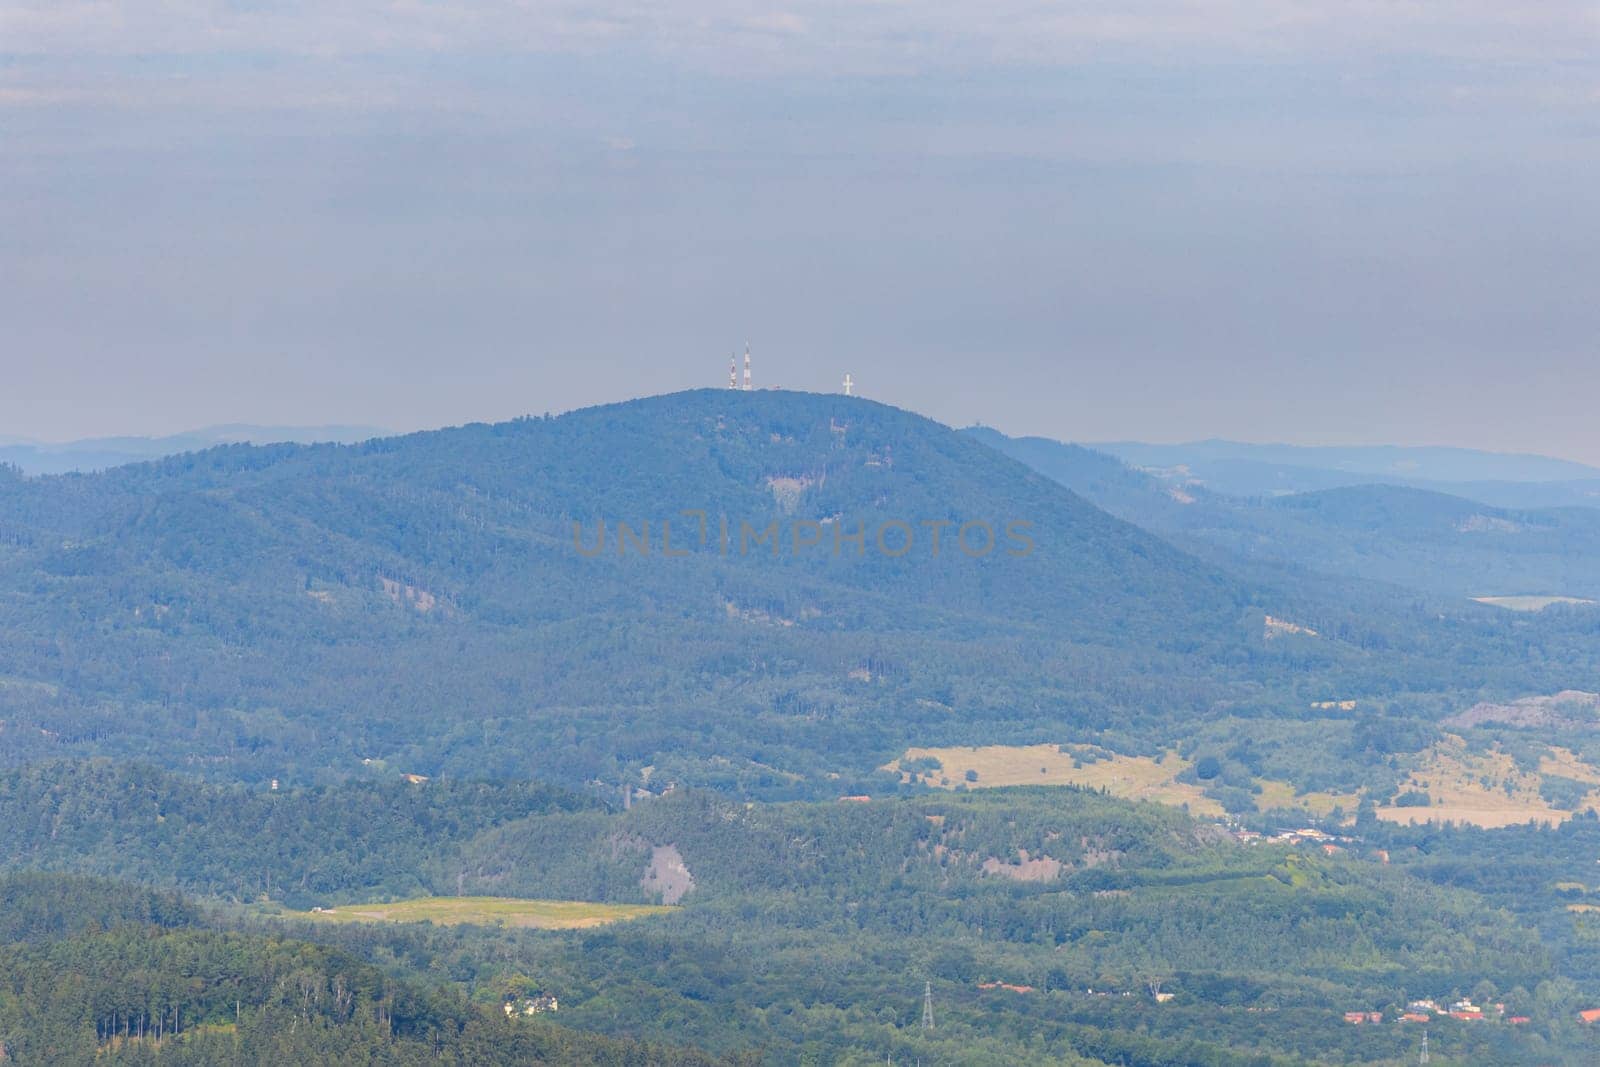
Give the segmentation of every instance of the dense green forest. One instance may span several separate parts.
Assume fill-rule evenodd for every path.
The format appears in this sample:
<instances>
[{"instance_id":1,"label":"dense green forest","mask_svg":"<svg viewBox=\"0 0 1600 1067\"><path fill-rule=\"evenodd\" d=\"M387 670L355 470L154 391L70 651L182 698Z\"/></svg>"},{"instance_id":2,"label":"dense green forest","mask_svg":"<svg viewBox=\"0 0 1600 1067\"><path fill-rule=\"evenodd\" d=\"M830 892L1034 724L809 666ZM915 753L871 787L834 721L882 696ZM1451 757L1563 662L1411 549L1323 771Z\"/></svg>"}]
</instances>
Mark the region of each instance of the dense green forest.
<instances>
[{"instance_id":1,"label":"dense green forest","mask_svg":"<svg viewBox=\"0 0 1600 1067\"><path fill-rule=\"evenodd\" d=\"M199 910L179 897L70 876L32 875L0 879L0 897L7 907L0 945L0 1059L20 1064L278 1064L295 1063L600 1064L618 1067L707 1067L755 1062L747 1057L715 1058L672 1045L609 1039L479 1009L445 988L397 978L338 950L265 932L209 929Z\"/></svg>"},{"instance_id":2,"label":"dense green forest","mask_svg":"<svg viewBox=\"0 0 1600 1067\"><path fill-rule=\"evenodd\" d=\"M1408 830L1364 821L1333 856L1312 845L1240 844L1214 823L1085 791L1043 788L913 796L867 802L753 804L686 790L617 810L523 786L444 782L252 792L147 769L59 764L6 777L6 915L0 969L17 989L59 988L82 1000L12 1003L5 1033L51 1034L61 1050L94 1046L81 1003L110 1004L99 1044L131 1013L162 1029L174 1005L98 994L124 974L226 976L188 1001L194 1052L230 1040L255 1050L396 1040L395 1058L416 1053L407 1043L444 1041L440 1054L472 1063L471 1040L503 1051L495 1013L510 989L558 992L561 1026L629 1041L699 1046L713 1055L757 1054L769 1064L882 1062L885 1057L943 1063L1398 1064L1413 1056L1419 1030L1395 1021L1411 1000L1471 997L1506 1010L1482 1022L1429 1022L1436 1063L1586 1064L1600 1049L1575 1013L1600 1002L1590 923L1566 907L1583 896L1563 881L1593 862L1600 820L1580 819L1557 831ZM310 906L429 893L636 901L656 895L644 876L657 849L671 848L693 882L672 913L589 930L543 932L496 927L314 923ZM316 1038L299 1034L282 976L310 968L329 991L340 973L374 1006L402 987L420 1006L387 1036L360 1012L315 1023ZM86 985L51 977L91 956L96 962ZM920 1028L923 982L933 990L937 1026ZM1384 1012L1383 1025L1350 1026L1345 1011ZM398 849L394 864L340 860ZM259 830L263 805L294 813ZM258 1008L231 1020L233 999ZM78 874L26 874L41 865ZM14 1051L45 1047L8 1037Z\"/></svg>"},{"instance_id":3,"label":"dense green forest","mask_svg":"<svg viewBox=\"0 0 1600 1067\"><path fill-rule=\"evenodd\" d=\"M276 791L210 784L150 767L99 761L79 764L40 764L0 774L0 861L10 868L93 871L139 882L177 886L209 896L248 900L263 896L291 902L332 900L354 891L399 895L443 891L431 870L450 847L496 825L536 813L604 811L594 800L540 784L430 783L425 789L401 780L350 783L334 788Z\"/></svg>"}]
</instances>

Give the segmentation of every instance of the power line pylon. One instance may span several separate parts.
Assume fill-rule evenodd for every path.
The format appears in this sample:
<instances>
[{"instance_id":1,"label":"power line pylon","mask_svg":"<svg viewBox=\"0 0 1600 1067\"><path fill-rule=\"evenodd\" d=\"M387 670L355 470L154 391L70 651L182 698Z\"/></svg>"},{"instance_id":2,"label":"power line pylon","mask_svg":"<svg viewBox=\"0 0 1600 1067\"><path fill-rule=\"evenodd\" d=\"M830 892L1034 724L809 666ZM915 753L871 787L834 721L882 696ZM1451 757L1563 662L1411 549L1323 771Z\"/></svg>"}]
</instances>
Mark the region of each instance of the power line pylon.
<instances>
[{"instance_id":1,"label":"power line pylon","mask_svg":"<svg viewBox=\"0 0 1600 1067\"><path fill-rule=\"evenodd\" d=\"M933 1002L931 990L931 981L926 981L925 987L921 1025L924 1030L930 1030L934 1028Z\"/></svg>"}]
</instances>

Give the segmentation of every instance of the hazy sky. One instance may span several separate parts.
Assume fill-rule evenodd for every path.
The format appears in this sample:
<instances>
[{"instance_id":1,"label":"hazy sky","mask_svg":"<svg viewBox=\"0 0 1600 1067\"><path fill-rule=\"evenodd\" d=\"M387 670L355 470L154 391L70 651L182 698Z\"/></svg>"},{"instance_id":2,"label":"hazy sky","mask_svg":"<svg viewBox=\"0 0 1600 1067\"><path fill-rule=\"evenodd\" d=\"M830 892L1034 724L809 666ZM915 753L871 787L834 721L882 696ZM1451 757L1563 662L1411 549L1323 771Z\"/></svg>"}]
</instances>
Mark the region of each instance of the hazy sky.
<instances>
[{"instance_id":1,"label":"hazy sky","mask_svg":"<svg viewBox=\"0 0 1600 1067\"><path fill-rule=\"evenodd\" d=\"M1451 443L1600 459L1600 5L1586 0L919 0L607 0L592 4L530 0L2 0L0 41L0 437L159 433L217 422L368 423L402 429L544 411L724 381L728 355L751 341L760 383L831 390L849 370L866 394L945 419L1071 439L1229 437L1300 442Z\"/></svg>"}]
</instances>

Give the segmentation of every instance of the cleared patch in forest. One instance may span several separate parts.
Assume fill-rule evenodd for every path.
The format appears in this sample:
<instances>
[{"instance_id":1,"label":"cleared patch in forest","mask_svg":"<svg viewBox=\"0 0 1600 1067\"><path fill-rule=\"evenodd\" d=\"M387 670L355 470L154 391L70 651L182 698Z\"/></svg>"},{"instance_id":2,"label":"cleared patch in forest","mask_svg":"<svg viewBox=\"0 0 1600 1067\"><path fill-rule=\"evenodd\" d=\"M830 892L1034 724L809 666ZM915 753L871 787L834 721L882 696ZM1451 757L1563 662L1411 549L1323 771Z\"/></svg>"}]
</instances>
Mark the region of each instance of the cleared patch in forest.
<instances>
[{"instance_id":1,"label":"cleared patch in forest","mask_svg":"<svg viewBox=\"0 0 1600 1067\"><path fill-rule=\"evenodd\" d=\"M15 676L0 675L0 690L27 691L54 697L59 693L59 687L47 682Z\"/></svg>"},{"instance_id":2,"label":"cleared patch in forest","mask_svg":"<svg viewBox=\"0 0 1600 1067\"><path fill-rule=\"evenodd\" d=\"M1314 637L1320 636L1317 630L1283 619L1277 618L1271 615L1266 615L1264 621L1264 638L1269 640L1292 635L1300 635Z\"/></svg>"},{"instance_id":3,"label":"cleared patch in forest","mask_svg":"<svg viewBox=\"0 0 1600 1067\"><path fill-rule=\"evenodd\" d=\"M650 862L640 882L640 886L648 893L658 894L663 904L676 904L695 887L695 882L680 852L675 845L653 846Z\"/></svg>"},{"instance_id":4,"label":"cleared patch in forest","mask_svg":"<svg viewBox=\"0 0 1600 1067\"><path fill-rule=\"evenodd\" d=\"M1348 820L1352 820L1360 805L1360 795L1329 792L1300 793L1290 783L1268 779L1256 779L1262 791L1256 795L1256 806L1259 811L1284 810L1299 810L1324 818L1331 816L1336 809L1341 810Z\"/></svg>"},{"instance_id":5,"label":"cleared patch in forest","mask_svg":"<svg viewBox=\"0 0 1600 1067\"><path fill-rule=\"evenodd\" d=\"M492 897L425 897L397 902L349 905L289 913L298 918L331 922L429 922L439 925L467 924L540 929L569 929L594 927L674 910L663 906L610 904L579 901L561 901Z\"/></svg>"},{"instance_id":6,"label":"cleared patch in forest","mask_svg":"<svg viewBox=\"0 0 1600 1067\"><path fill-rule=\"evenodd\" d=\"M976 788L1030 785L1070 785L1105 790L1113 796L1187 807L1194 814L1222 815L1222 806L1193 785L1174 780L1191 765L1170 751L1158 760L1147 756L1104 755L1090 746L1041 744L1028 746L993 746L908 749L904 756L883 768L900 774L903 780L947 788ZM917 770L917 762L931 759L939 762L940 770Z\"/></svg>"}]
</instances>

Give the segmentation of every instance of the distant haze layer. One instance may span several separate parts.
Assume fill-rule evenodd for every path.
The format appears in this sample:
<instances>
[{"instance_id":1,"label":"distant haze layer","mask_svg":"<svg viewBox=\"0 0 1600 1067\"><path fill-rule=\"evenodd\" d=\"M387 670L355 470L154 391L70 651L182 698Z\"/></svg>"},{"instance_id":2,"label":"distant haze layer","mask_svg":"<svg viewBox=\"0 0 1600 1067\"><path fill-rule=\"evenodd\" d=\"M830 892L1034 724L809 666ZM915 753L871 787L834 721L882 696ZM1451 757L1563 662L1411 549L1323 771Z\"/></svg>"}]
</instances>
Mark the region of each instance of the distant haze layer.
<instances>
[{"instance_id":1,"label":"distant haze layer","mask_svg":"<svg viewBox=\"0 0 1600 1067\"><path fill-rule=\"evenodd\" d=\"M657 4L154 3L20 0L0 15L0 319L6 326L0 433L55 440L111 433L162 435L209 421L370 423L408 429L568 409L724 381L728 357L753 343L757 384L830 391L850 372L862 394L963 426L975 420L1063 440L1237 438L1308 443L1451 444L1600 461L1593 409L1600 330L1600 139L1596 134L1597 24L1592 3L1148 2L1108 15L1100 3L856 5L807 0L776 10L749 0L670 0Z\"/></svg>"}]
</instances>

